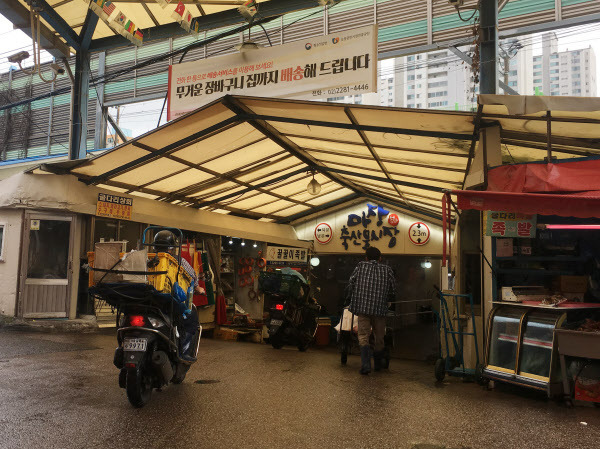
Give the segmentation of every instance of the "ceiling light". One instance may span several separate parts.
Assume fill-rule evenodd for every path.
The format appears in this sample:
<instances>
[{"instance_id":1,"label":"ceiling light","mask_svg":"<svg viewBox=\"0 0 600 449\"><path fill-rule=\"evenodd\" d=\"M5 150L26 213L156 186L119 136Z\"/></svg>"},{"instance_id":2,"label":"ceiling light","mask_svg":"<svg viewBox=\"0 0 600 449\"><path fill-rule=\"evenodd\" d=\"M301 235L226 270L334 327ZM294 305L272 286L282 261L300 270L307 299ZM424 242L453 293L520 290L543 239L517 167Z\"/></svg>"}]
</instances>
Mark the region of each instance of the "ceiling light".
<instances>
[{"instance_id":1,"label":"ceiling light","mask_svg":"<svg viewBox=\"0 0 600 449\"><path fill-rule=\"evenodd\" d=\"M245 242L242 238L241 245L241 246L245 246Z\"/></svg>"},{"instance_id":2,"label":"ceiling light","mask_svg":"<svg viewBox=\"0 0 600 449\"><path fill-rule=\"evenodd\" d=\"M256 242L256 240L253 244L253 247L256 248L258 246Z\"/></svg>"},{"instance_id":3,"label":"ceiling light","mask_svg":"<svg viewBox=\"0 0 600 449\"><path fill-rule=\"evenodd\" d=\"M231 246L233 244L233 240L230 236L228 244L229 243Z\"/></svg>"},{"instance_id":4,"label":"ceiling light","mask_svg":"<svg viewBox=\"0 0 600 449\"><path fill-rule=\"evenodd\" d=\"M313 256L310 260L310 262L311 266L316 267L320 264L320 260L318 256Z\"/></svg>"},{"instance_id":5,"label":"ceiling light","mask_svg":"<svg viewBox=\"0 0 600 449\"><path fill-rule=\"evenodd\" d=\"M307 188L307 192L312 195L318 195L321 191L321 186L319 182L314 178L315 174L314 170L312 174L313 176L312 180L308 183Z\"/></svg>"},{"instance_id":6,"label":"ceiling light","mask_svg":"<svg viewBox=\"0 0 600 449\"><path fill-rule=\"evenodd\" d=\"M422 264L423 268L428 269L430 269L432 267L432 263L428 260L427 260Z\"/></svg>"}]
</instances>

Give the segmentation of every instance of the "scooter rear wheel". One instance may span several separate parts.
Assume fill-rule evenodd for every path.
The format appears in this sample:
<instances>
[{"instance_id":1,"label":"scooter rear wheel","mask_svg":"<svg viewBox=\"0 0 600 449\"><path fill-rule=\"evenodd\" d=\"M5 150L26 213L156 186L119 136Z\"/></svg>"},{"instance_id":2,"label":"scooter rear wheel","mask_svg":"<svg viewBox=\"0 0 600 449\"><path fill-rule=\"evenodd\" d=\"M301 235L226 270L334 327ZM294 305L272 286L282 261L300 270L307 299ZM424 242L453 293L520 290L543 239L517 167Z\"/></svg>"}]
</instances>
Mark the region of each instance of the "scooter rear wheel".
<instances>
[{"instance_id":1,"label":"scooter rear wheel","mask_svg":"<svg viewBox=\"0 0 600 449\"><path fill-rule=\"evenodd\" d=\"M270 342L273 348L277 349L281 349L284 345L282 341L278 338L274 337L270 337Z\"/></svg>"},{"instance_id":2,"label":"scooter rear wheel","mask_svg":"<svg viewBox=\"0 0 600 449\"><path fill-rule=\"evenodd\" d=\"M152 386L147 381L140 366L132 368L128 368L126 376L126 391L128 400L134 407L139 408L143 407L150 399L152 391Z\"/></svg>"}]
</instances>

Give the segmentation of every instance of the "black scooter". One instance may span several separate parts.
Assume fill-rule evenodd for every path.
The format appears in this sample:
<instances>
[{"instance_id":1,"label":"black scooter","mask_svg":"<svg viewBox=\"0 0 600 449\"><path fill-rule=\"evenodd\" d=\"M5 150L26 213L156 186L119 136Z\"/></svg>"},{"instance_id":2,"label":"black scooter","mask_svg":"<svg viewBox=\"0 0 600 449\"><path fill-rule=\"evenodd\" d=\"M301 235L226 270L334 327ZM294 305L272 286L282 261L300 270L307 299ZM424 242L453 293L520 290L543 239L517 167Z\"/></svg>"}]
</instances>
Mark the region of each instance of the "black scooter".
<instances>
[{"instance_id":1,"label":"black scooter","mask_svg":"<svg viewBox=\"0 0 600 449\"><path fill-rule=\"evenodd\" d=\"M169 293L158 292L152 285L140 283L109 283L101 281L89 289L92 295L106 302L117 309L117 335L118 345L114 357L114 365L120 370L119 379L119 386L125 389L129 401L135 407L141 407L149 401L153 389L162 387L171 383L179 384L184 380L190 367L197 359L198 348L202 329L198 324L196 308L191 304L191 311L186 317L181 313L182 304L174 289ZM157 227L151 226L144 231L142 245L160 247L158 244L146 244L145 239L147 231L166 229L179 235L179 249L178 262L181 267L181 250L182 234L179 229ZM129 271L128 274L144 274L148 276L154 276L168 273L164 271L153 271L135 272ZM106 270L94 268L94 270L109 273L124 273L113 268ZM178 269L175 284L179 275Z\"/></svg>"},{"instance_id":2,"label":"black scooter","mask_svg":"<svg viewBox=\"0 0 600 449\"><path fill-rule=\"evenodd\" d=\"M269 341L275 349L281 349L285 344L297 346L300 351L306 351L313 340L318 326L318 318L321 307L314 299L309 296L309 286L294 276L277 273L262 272L259 278L259 286L271 303L268 327Z\"/></svg>"}]
</instances>

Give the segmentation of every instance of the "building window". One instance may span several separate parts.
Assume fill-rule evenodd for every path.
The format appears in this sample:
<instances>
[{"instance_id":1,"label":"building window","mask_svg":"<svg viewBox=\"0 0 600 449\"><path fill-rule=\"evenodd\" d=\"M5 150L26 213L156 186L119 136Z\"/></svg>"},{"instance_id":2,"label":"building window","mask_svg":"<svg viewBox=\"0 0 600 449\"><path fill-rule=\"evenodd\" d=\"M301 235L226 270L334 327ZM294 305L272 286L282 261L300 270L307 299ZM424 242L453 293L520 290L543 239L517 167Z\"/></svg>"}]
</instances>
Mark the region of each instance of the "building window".
<instances>
[{"instance_id":1,"label":"building window","mask_svg":"<svg viewBox=\"0 0 600 449\"><path fill-rule=\"evenodd\" d=\"M559 77L552 77L551 76L550 81L559 81Z\"/></svg>"},{"instance_id":2,"label":"building window","mask_svg":"<svg viewBox=\"0 0 600 449\"><path fill-rule=\"evenodd\" d=\"M393 78L388 78L388 83L393 83Z\"/></svg>"},{"instance_id":3,"label":"building window","mask_svg":"<svg viewBox=\"0 0 600 449\"><path fill-rule=\"evenodd\" d=\"M415 89L415 85L409 85L408 88L409 90L413 90Z\"/></svg>"},{"instance_id":4,"label":"building window","mask_svg":"<svg viewBox=\"0 0 600 449\"><path fill-rule=\"evenodd\" d=\"M416 106L416 108L421 108L421 104L419 102Z\"/></svg>"},{"instance_id":5,"label":"building window","mask_svg":"<svg viewBox=\"0 0 600 449\"><path fill-rule=\"evenodd\" d=\"M578 66L574 66L576 67L572 67L572 70L575 71L580 71L580 67Z\"/></svg>"},{"instance_id":6,"label":"building window","mask_svg":"<svg viewBox=\"0 0 600 449\"><path fill-rule=\"evenodd\" d=\"M554 70L550 70L550 74L557 74L559 73L559 69L552 69Z\"/></svg>"},{"instance_id":7,"label":"building window","mask_svg":"<svg viewBox=\"0 0 600 449\"><path fill-rule=\"evenodd\" d=\"M448 101L442 101L438 102L433 102L428 104L428 107L431 108L447 106L448 105Z\"/></svg>"},{"instance_id":8,"label":"building window","mask_svg":"<svg viewBox=\"0 0 600 449\"><path fill-rule=\"evenodd\" d=\"M550 86L552 89L561 87L558 85L560 84L551 84L551 86Z\"/></svg>"},{"instance_id":9,"label":"building window","mask_svg":"<svg viewBox=\"0 0 600 449\"><path fill-rule=\"evenodd\" d=\"M533 82L536 83L542 83L542 79L534 79Z\"/></svg>"},{"instance_id":10,"label":"building window","mask_svg":"<svg viewBox=\"0 0 600 449\"><path fill-rule=\"evenodd\" d=\"M574 82L571 84L575 87L576 86L580 86L581 84L581 82L579 81L575 82Z\"/></svg>"},{"instance_id":11,"label":"building window","mask_svg":"<svg viewBox=\"0 0 600 449\"><path fill-rule=\"evenodd\" d=\"M407 108L413 108L416 106L413 104L407 104Z\"/></svg>"},{"instance_id":12,"label":"building window","mask_svg":"<svg viewBox=\"0 0 600 449\"><path fill-rule=\"evenodd\" d=\"M561 94L558 92L551 92L551 96L558 96Z\"/></svg>"},{"instance_id":13,"label":"building window","mask_svg":"<svg viewBox=\"0 0 600 449\"><path fill-rule=\"evenodd\" d=\"M574 64L578 64L580 63L580 59L573 59L572 63Z\"/></svg>"},{"instance_id":14,"label":"building window","mask_svg":"<svg viewBox=\"0 0 600 449\"><path fill-rule=\"evenodd\" d=\"M533 58L533 61L540 61L542 57L541 56L537 56Z\"/></svg>"},{"instance_id":15,"label":"building window","mask_svg":"<svg viewBox=\"0 0 600 449\"><path fill-rule=\"evenodd\" d=\"M532 67L535 69L541 69L542 67L542 65L541 64L537 64Z\"/></svg>"},{"instance_id":16,"label":"building window","mask_svg":"<svg viewBox=\"0 0 600 449\"><path fill-rule=\"evenodd\" d=\"M534 76L542 76L542 72L540 71L536 71L538 72L534 72L533 75Z\"/></svg>"},{"instance_id":17,"label":"building window","mask_svg":"<svg viewBox=\"0 0 600 449\"><path fill-rule=\"evenodd\" d=\"M560 56L559 55L555 53L556 54L552 54L551 57L551 59L556 59Z\"/></svg>"},{"instance_id":18,"label":"building window","mask_svg":"<svg viewBox=\"0 0 600 449\"><path fill-rule=\"evenodd\" d=\"M510 81L507 83L509 84L507 85L512 87L517 86L517 81Z\"/></svg>"},{"instance_id":19,"label":"building window","mask_svg":"<svg viewBox=\"0 0 600 449\"><path fill-rule=\"evenodd\" d=\"M446 90L442 90L438 92L431 92L427 94L427 98L443 97L447 97L448 95L448 91Z\"/></svg>"},{"instance_id":20,"label":"building window","mask_svg":"<svg viewBox=\"0 0 600 449\"><path fill-rule=\"evenodd\" d=\"M509 71L509 76L516 76L517 74L517 70L513 70Z\"/></svg>"},{"instance_id":21,"label":"building window","mask_svg":"<svg viewBox=\"0 0 600 449\"><path fill-rule=\"evenodd\" d=\"M554 67L559 65L559 63L557 62L552 62L551 64L550 62L550 67Z\"/></svg>"},{"instance_id":22,"label":"building window","mask_svg":"<svg viewBox=\"0 0 600 449\"><path fill-rule=\"evenodd\" d=\"M445 87L449 84L448 83L447 81L441 81L437 82L432 82L428 83L428 88Z\"/></svg>"},{"instance_id":23,"label":"building window","mask_svg":"<svg viewBox=\"0 0 600 449\"><path fill-rule=\"evenodd\" d=\"M4 223L0 223L0 261L4 261L4 248L5 234L6 224Z\"/></svg>"},{"instance_id":24,"label":"building window","mask_svg":"<svg viewBox=\"0 0 600 449\"><path fill-rule=\"evenodd\" d=\"M409 94L411 95L407 95L407 99L410 100L414 99L414 94Z\"/></svg>"},{"instance_id":25,"label":"building window","mask_svg":"<svg viewBox=\"0 0 600 449\"><path fill-rule=\"evenodd\" d=\"M573 92L575 94L581 94L581 89L574 89Z\"/></svg>"},{"instance_id":26,"label":"building window","mask_svg":"<svg viewBox=\"0 0 600 449\"><path fill-rule=\"evenodd\" d=\"M580 79L580 74L573 74L572 77L574 79Z\"/></svg>"},{"instance_id":27,"label":"building window","mask_svg":"<svg viewBox=\"0 0 600 449\"><path fill-rule=\"evenodd\" d=\"M417 79L422 79L422 75L420 74L418 74L417 77Z\"/></svg>"},{"instance_id":28,"label":"building window","mask_svg":"<svg viewBox=\"0 0 600 449\"><path fill-rule=\"evenodd\" d=\"M408 56L407 61L410 62L415 60L415 59L414 55L410 55L412 56Z\"/></svg>"},{"instance_id":29,"label":"building window","mask_svg":"<svg viewBox=\"0 0 600 449\"><path fill-rule=\"evenodd\" d=\"M407 78L408 82L409 81L415 80L415 75L408 75Z\"/></svg>"}]
</instances>

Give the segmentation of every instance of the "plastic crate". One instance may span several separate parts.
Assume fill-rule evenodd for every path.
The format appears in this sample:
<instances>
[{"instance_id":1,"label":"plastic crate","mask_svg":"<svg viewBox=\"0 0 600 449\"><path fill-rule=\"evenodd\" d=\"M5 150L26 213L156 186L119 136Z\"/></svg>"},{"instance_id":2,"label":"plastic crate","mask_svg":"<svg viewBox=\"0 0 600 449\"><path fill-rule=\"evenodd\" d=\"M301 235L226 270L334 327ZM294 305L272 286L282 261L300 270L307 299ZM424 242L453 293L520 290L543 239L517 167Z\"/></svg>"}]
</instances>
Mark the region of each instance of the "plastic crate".
<instances>
[{"instance_id":1,"label":"plastic crate","mask_svg":"<svg viewBox=\"0 0 600 449\"><path fill-rule=\"evenodd\" d=\"M148 283L154 287L157 291L165 293L171 293L173 284L177 281L182 289L187 292L188 289L191 283L191 278L185 270L178 265L177 259L168 253L158 253L156 256L153 252L148 255L148 260L151 260L157 257L159 261L158 265L152 268L148 268L148 272L157 272L166 271L166 274L154 275L148 274ZM176 275L179 267L179 277Z\"/></svg>"},{"instance_id":2,"label":"plastic crate","mask_svg":"<svg viewBox=\"0 0 600 449\"><path fill-rule=\"evenodd\" d=\"M297 298L301 296L304 283L296 276L273 272L268 272L260 272L259 277L259 290L267 294L284 296L293 298Z\"/></svg>"}]
</instances>

